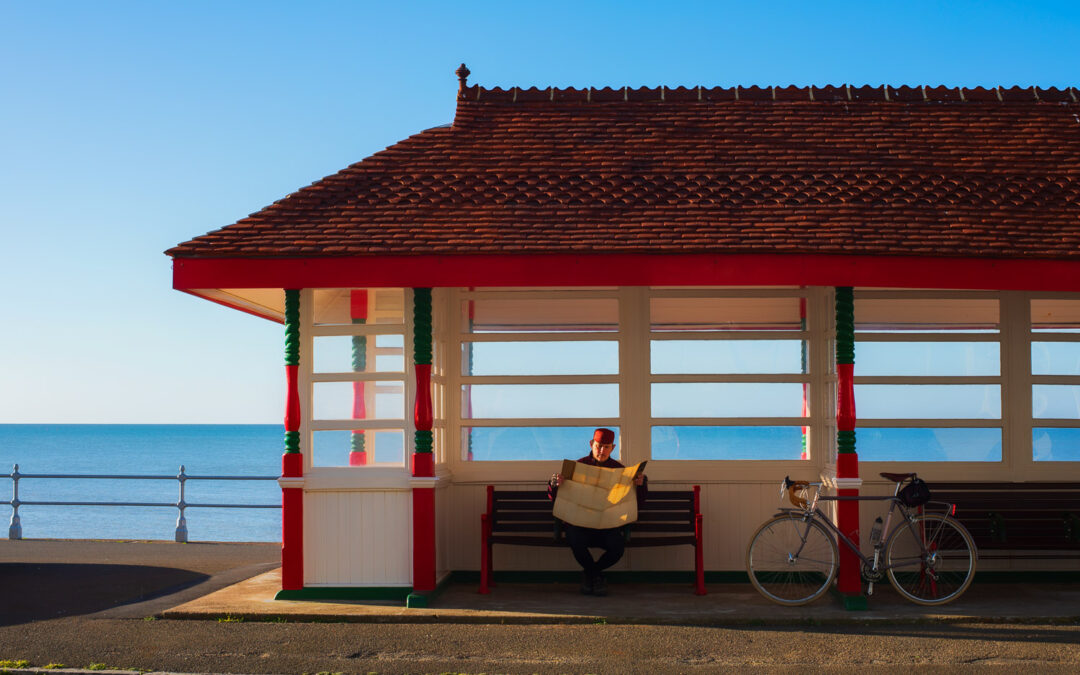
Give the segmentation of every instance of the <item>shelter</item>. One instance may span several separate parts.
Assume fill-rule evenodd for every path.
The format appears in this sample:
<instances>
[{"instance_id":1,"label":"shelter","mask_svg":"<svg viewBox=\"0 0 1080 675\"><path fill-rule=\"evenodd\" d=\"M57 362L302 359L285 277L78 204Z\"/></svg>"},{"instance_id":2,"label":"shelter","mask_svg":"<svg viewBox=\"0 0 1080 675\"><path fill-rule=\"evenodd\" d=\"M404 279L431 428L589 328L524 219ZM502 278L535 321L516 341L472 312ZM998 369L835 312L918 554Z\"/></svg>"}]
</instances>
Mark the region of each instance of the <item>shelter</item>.
<instances>
[{"instance_id":1,"label":"shelter","mask_svg":"<svg viewBox=\"0 0 1080 675\"><path fill-rule=\"evenodd\" d=\"M1080 110L1076 89L882 87L494 89L468 85L463 65L453 123L421 132L238 221L171 249L175 288L285 324L288 394L283 472L283 596L411 597L416 604L451 572L478 570L485 485L534 485L550 475L559 458L583 455L592 426L614 427L624 463L646 460L653 485L702 486L707 570L741 571L747 537L776 507L776 486L783 477L823 479L843 490L882 491L878 470L914 470L928 479L1031 480L1077 474L1080 440ZM574 569L567 551L499 550L498 569ZM629 551L621 568L646 571L691 570L689 550ZM859 513L837 513L843 530L858 532ZM841 590L857 589L857 572L849 569Z\"/></svg>"}]
</instances>

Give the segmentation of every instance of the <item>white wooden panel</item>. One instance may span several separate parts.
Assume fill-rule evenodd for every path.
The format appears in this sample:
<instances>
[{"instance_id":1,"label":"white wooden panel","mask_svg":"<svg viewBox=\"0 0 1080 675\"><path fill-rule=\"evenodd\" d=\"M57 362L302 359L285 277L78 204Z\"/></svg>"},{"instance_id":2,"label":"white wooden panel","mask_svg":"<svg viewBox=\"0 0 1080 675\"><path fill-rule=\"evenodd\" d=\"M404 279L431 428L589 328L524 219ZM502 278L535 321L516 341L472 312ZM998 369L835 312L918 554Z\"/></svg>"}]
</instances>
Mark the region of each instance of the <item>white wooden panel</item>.
<instances>
[{"instance_id":1,"label":"white wooden panel","mask_svg":"<svg viewBox=\"0 0 1080 675\"><path fill-rule=\"evenodd\" d=\"M358 586L407 585L411 584L411 494L407 491L331 491L305 493L304 520L305 585Z\"/></svg>"},{"instance_id":2,"label":"white wooden panel","mask_svg":"<svg viewBox=\"0 0 1080 675\"><path fill-rule=\"evenodd\" d=\"M436 550L436 577L439 579L454 568L450 565L451 555L450 546L453 539L453 533L449 530L457 515L451 510L449 490L444 484L435 490Z\"/></svg>"}]
</instances>

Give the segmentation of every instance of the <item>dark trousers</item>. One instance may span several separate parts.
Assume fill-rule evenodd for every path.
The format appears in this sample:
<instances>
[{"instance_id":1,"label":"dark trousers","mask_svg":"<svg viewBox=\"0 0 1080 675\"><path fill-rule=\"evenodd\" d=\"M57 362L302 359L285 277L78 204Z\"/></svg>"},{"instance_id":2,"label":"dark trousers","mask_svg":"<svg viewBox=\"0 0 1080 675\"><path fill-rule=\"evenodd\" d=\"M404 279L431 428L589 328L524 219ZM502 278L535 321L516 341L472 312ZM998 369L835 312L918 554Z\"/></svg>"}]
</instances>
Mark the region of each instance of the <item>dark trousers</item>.
<instances>
[{"instance_id":1,"label":"dark trousers","mask_svg":"<svg viewBox=\"0 0 1080 675\"><path fill-rule=\"evenodd\" d=\"M625 540L621 528L605 529L600 530L581 527L565 524L566 540L570 547L576 560L580 564L587 575L591 577L610 567L620 560L624 552ZM603 549L603 553L599 559L594 561L589 549L590 547Z\"/></svg>"}]
</instances>

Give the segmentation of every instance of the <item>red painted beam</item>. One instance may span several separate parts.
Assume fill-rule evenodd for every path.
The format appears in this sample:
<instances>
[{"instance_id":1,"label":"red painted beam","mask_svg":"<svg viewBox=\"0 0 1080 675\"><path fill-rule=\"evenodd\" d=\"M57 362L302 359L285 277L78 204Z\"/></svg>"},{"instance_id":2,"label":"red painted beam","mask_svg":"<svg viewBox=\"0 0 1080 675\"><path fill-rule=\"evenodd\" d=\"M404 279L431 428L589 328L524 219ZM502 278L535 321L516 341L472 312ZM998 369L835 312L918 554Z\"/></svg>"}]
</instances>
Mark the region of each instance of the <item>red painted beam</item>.
<instances>
[{"instance_id":1,"label":"red painted beam","mask_svg":"<svg viewBox=\"0 0 1080 675\"><path fill-rule=\"evenodd\" d=\"M872 256L866 255L778 254L559 254L260 258L177 258L173 260L174 288L191 291L215 288L377 287L460 286L703 285L802 285L1005 290L1080 291L1080 260Z\"/></svg>"}]
</instances>

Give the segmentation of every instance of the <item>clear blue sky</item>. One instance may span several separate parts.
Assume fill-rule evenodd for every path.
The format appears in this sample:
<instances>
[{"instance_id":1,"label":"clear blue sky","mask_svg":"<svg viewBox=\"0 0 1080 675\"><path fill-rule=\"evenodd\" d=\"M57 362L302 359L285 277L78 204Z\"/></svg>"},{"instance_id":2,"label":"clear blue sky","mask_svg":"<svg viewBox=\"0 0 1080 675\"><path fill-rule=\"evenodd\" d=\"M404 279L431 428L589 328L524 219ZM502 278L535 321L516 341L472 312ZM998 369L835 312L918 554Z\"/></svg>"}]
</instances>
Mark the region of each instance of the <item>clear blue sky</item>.
<instances>
[{"instance_id":1,"label":"clear blue sky","mask_svg":"<svg viewBox=\"0 0 1080 675\"><path fill-rule=\"evenodd\" d=\"M173 291L167 247L236 220L313 181L420 130L452 121L457 81L452 71L464 60L473 72L470 81L488 86L797 85L817 84L1080 85L1080 11L1075 3L965 2L793 2L783 3L521 2L49 2L0 0L0 313L0 422L280 422L284 396L281 326Z\"/></svg>"}]
</instances>

